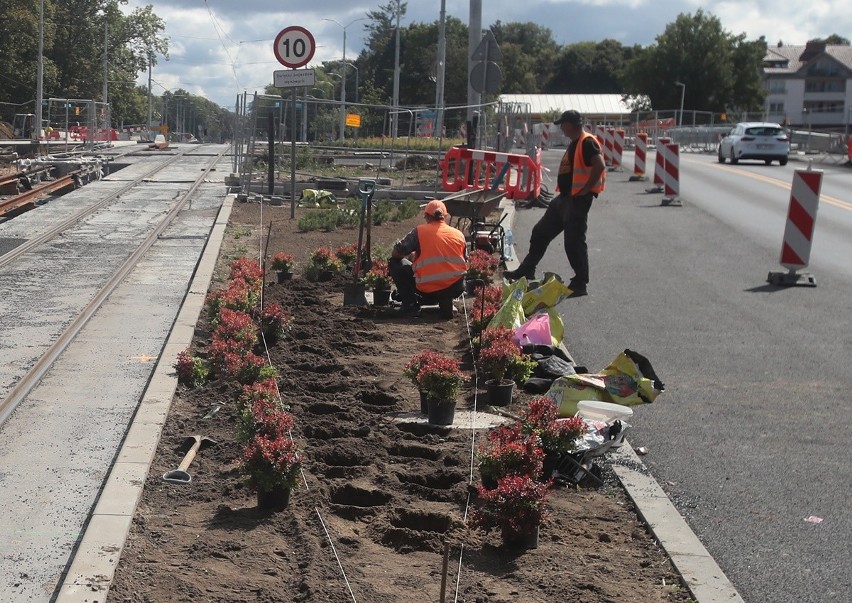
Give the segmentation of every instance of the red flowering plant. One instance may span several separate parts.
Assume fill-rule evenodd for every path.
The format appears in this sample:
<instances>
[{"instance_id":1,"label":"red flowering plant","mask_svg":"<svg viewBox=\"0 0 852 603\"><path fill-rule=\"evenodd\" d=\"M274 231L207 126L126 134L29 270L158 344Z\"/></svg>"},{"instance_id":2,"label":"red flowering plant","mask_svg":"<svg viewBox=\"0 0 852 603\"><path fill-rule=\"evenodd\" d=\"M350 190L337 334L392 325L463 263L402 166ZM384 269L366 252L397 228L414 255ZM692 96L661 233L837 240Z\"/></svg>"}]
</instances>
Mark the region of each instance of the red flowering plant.
<instances>
[{"instance_id":1,"label":"red flowering plant","mask_svg":"<svg viewBox=\"0 0 852 603\"><path fill-rule=\"evenodd\" d=\"M528 475L508 475L499 479L496 488L490 490L480 486L478 490L479 500L471 515L472 525L487 532L499 527L504 538L516 538L533 533L546 517L546 498L550 482L539 482Z\"/></svg>"},{"instance_id":2,"label":"red flowering plant","mask_svg":"<svg viewBox=\"0 0 852 603\"><path fill-rule=\"evenodd\" d=\"M283 252L278 252L272 256L270 264L270 269L281 272L292 272L295 267L294 257L290 254Z\"/></svg>"},{"instance_id":3,"label":"red flowering plant","mask_svg":"<svg viewBox=\"0 0 852 603\"><path fill-rule=\"evenodd\" d=\"M466 277L468 281L481 281L486 284L491 282L493 276L499 265L499 261L493 254L481 249L475 249L470 253Z\"/></svg>"},{"instance_id":4,"label":"red flowering plant","mask_svg":"<svg viewBox=\"0 0 852 603\"><path fill-rule=\"evenodd\" d=\"M501 306L502 294L501 286L490 286L480 287L475 290L475 299L471 309L471 327L477 330L481 330L485 328L499 310Z\"/></svg>"},{"instance_id":5,"label":"red flowering plant","mask_svg":"<svg viewBox=\"0 0 852 603\"><path fill-rule=\"evenodd\" d=\"M321 273L326 272L339 273L343 271L344 265L329 246L321 246L309 254L308 264L305 270L305 275L308 280L316 281Z\"/></svg>"},{"instance_id":6,"label":"red flowering plant","mask_svg":"<svg viewBox=\"0 0 852 603\"><path fill-rule=\"evenodd\" d=\"M242 280L251 286L256 287L262 287L264 276L262 268L255 260L245 257L241 257L231 262L230 267L230 280Z\"/></svg>"},{"instance_id":7,"label":"red flowering plant","mask_svg":"<svg viewBox=\"0 0 852 603\"><path fill-rule=\"evenodd\" d=\"M176 370L177 377L179 382L191 388L203 385L209 376L209 370L203 359L193 355L188 347L178 354L173 366Z\"/></svg>"},{"instance_id":8,"label":"red flowering plant","mask_svg":"<svg viewBox=\"0 0 852 603\"><path fill-rule=\"evenodd\" d=\"M522 435L519 425L497 427L490 430L485 443L481 444L477 452L479 468L483 481L496 485L497 480L507 475L525 475L538 476L542 470L544 455L538 437Z\"/></svg>"},{"instance_id":9,"label":"red flowering plant","mask_svg":"<svg viewBox=\"0 0 852 603\"><path fill-rule=\"evenodd\" d=\"M351 270L354 266L357 260L357 245L353 244L347 244L339 247L335 250L335 255L345 268Z\"/></svg>"},{"instance_id":10,"label":"red flowering plant","mask_svg":"<svg viewBox=\"0 0 852 603\"><path fill-rule=\"evenodd\" d=\"M539 397L530 401L529 406L521 416L521 431L527 435L537 435L541 440L541 445L546 453L560 454L574 451L576 447L576 441L586 432L585 424L581 417L575 417L563 419L558 419L557 408L553 401L546 397Z\"/></svg>"},{"instance_id":11,"label":"red flowering plant","mask_svg":"<svg viewBox=\"0 0 852 603\"><path fill-rule=\"evenodd\" d=\"M279 402L275 399L261 398L254 401L241 410L237 436L239 442L247 443L258 434L263 434L273 437L289 437L295 423L293 415L282 408Z\"/></svg>"},{"instance_id":12,"label":"red flowering plant","mask_svg":"<svg viewBox=\"0 0 852 603\"><path fill-rule=\"evenodd\" d=\"M481 346L478 355L478 364L499 383L503 383L509 366L517 359L521 358L521 348L514 340L514 330L500 326L501 327L486 328L482 333L480 341Z\"/></svg>"},{"instance_id":13,"label":"red flowering plant","mask_svg":"<svg viewBox=\"0 0 852 603\"><path fill-rule=\"evenodd\" d=\"M388 261L378 259L373 261L371 269L361 278L366 286L373 290L390 290L392 285L392 280L389 273Z\"/></svg>"},{"instance_id":14,"label":"red flowering plant","mask_svg":"<svg viewBox=\"0 0 852 603\"><path fill-rule=\"evenodd\" d=\"M209 352L209 356L212 368L219 375L229 375L235 377L242 383L249 383L278 374L275 368L267 365L263 358L254 354L253 350L257 340L257 328L251 316L245 313L231 310L227 308L221 308L219 322L213 333Z\"/></svg>"},{"instance_id":15,"label":"red flowering plant","mask_svg":"<svg viewBox=\"0 0 852 603\"><path fill-rule=\"evenodd\" d=\"M268 492L283 488L292 488L296 486L302 466L302 454L296 443L289 437L260 432L254 435L244 447L240 465L240 471L247 476L250 487L264 492Z\"/></svg>"},{"instance_id":16,"label":"red flowering plant","mask_svg":"<svg viewBox=\"0 0 852 603\"><path fill-rule=\"evenodd\" d=\"M206 301L211 322L216 325L219 321L221 309L225 308L246 313L250 313L258 303L261 291L261 287L240 278L229 280L225 287L208 295Z\"/></svg>"},{"instance_id":17,"label":"red flowering plant","mask_svg":"<svg viewBox=\"0 0 852 603\"><path fill-rule=\"evenodd\" d=\"M417 381L422 391L426 392L427 397L440 401L455 401L465 380L465 376L457 360L447 357L439 353L425 357L420 367L417 377Z\"/></svg>"},{"instance_id":18,"label":"red flowering plant","mask_svg":"<svg viewBox=\"0 0 852 603\"><path fill-rule=\"evenodd\" d=\"M421 389L421 385L418 378L421 368L427 364L432 357L440 355L438 353L430 350L423 350L414 354L403 368L403 375L409 379L418 389Z\"/></svg>"},{"instance_id":19,"label":"red flowering plant","mask_svg":"<svg viewBox=\"0 0 852 603\"><path fill-rule=\"evenodd\" d=\"M238 409L243 409L250 406L255 402L261 400L266 400L278 403L282 409L286 410L289 408L283 402L279 402L279 391L277 387L277 383L274 378L270 377L250 384L244 385L238 400Z\"/></svg>"},{"instance_id":20,"label":"red flowering plant","mask_svg":"<svg viewBox=\"0 0 852 603\"><path fill-rule=\"evenodd\" d=\"M261 332L267 341L273 343L286 334L292 324L292 317L286 312L283 309L278 302L272 302L265 305L260 312L259 320Z\"/></svg>"}]
</instances>

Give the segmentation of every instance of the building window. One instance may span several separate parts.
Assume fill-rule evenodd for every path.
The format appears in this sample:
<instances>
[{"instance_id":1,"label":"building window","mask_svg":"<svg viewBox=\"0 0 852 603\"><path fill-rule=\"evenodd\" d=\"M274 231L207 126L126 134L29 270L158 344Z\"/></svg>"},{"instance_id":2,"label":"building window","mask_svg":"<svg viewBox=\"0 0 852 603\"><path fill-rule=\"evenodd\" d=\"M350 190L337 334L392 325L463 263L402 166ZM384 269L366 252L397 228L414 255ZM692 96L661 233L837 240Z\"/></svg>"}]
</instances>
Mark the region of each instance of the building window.
<instances>
[{"instance_id":1,"label":"building window","mask_svg":"<svg viewBox=\"0 0 852 603\"><path fill-rule=\"evenodd\" d=\"M768 108L768 112L771 114L784 114L784 102L770 102Z\"/></svg>"},{"instance_id":2,"label":"building window","mask_svg":"<svg viewBox=\"0 0 852 603\"><path fill-rule=\"evenodd\" d=\"M845 92L846 88L846 80L840 79L807 79L805 85L805 92L809 93L830 92Z\"/></svg>"},{"instance_id":3,"label":"building window","mask_svg":"<svg viewBox=\"0 0 852 603\"><path fill-rule=\"evenodd\" d=\"M833 77L839 75L839 65L834 61L826 59L821 59L816 61L807 68L807 75L811 77Z\"/></svg>"},{"instance_id":4,"label":"building window","mask_svg":"<svg viewBox=\"0 0 852 603\"><path fill-rule=\"evenodd\" d=\"M786 93L785 81L781 80L769 80L767 85L768 93L773 94L782 94Z\"/></svg>"},{"instance_id":5,"label":"building window","mask_svg":"<svg viewBox=\"0 0 852 603\"><path fill-rule=\"evenodd\" d=\"M804 104L804 108L809 113L843 113L844 109L843 101L810 101L805 103Z\"/></svg>"}]
</instances>

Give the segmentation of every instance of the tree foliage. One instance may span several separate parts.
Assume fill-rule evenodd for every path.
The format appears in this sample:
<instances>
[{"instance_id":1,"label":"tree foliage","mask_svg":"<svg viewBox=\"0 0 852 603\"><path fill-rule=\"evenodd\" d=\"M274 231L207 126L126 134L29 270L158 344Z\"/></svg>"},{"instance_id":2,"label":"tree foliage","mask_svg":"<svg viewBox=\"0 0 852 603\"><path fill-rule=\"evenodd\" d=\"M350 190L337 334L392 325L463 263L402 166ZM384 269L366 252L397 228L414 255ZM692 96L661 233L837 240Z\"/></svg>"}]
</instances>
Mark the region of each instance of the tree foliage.
<instances>
[{"instance_id":1,"label":"tree foliage","mask_svg":"<svg viewBox=\"0 0 852 603\"><path fill-rule=\"evenodd\" d=\"M843 45L848 46L852 45L852 42L847 38L835 33L830 35L823 39L817 38L808 41L811 42L823 42L828 45Z\"/></svg>"},{"instance_id":2,"label":"tree foliage","mask_svg":"<svg viewBox=\"0 0 852 603\"><path fill-rule=\"evenodd\" d=\"M572 93L576 94L599 93L623 93L624 89L621 78L621 73L629 61L641 51L640 46L626 47L616 40L607 39L597 43L589 41L575 43L563 47L556 60L553 75L544 90L549 93Z\"/></svg>"},{"instance_id":3,"label":"tree foliage","mask_svg":"<svg viewBox=\"0 0 852 603\"><path fill-rule=\"evenodd\" d=\"M693 15L681 13L656 39L656 43L639 52L626 66L623 80L627 94L648 95L654 108L670 108L679 107L683 90L676 82L685 83L684 108L722 112L730 109L757 110L762 106L763 91L760 85L759 69L766 52L766 44L763 38L755 42L746 42L744 34L735 36L723 30L720 19L699 10Z\"/></svg>"},{"instance_id":4,"label":"tree foliage","mask_svg":"<svg viewBox=\"0 0 852 603\"><path fill-rule=\"evenodd\" d=\"M554 63L559 53L559 46L553 39L551 30L530 22L524 23L512 22L504 24L499 20L490 28L504 57L501 64L502 73L501 92L505 94L534 94L543 92L545 85L551 77Z\"/></svg>"}]
</instances>

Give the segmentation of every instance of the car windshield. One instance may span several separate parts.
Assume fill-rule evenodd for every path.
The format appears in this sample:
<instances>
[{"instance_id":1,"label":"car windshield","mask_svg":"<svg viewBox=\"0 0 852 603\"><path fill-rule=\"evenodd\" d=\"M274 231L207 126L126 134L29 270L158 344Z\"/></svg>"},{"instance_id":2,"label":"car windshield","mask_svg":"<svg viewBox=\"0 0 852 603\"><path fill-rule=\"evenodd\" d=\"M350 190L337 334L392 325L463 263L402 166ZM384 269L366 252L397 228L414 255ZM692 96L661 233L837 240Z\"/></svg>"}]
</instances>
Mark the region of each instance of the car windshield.
<instances>
[{"instance_id":1,"label":"car windshield","mask_svg":"<svg viewBox=\"0 0 852 603\"><path fill-rule=\"evenodd\" d=\"M761 126L757 127L750 127L746 129L746 134L754 136L778 136L783 134L783 130L779 127L767 126Z\"/></svg>"}]
</instances>

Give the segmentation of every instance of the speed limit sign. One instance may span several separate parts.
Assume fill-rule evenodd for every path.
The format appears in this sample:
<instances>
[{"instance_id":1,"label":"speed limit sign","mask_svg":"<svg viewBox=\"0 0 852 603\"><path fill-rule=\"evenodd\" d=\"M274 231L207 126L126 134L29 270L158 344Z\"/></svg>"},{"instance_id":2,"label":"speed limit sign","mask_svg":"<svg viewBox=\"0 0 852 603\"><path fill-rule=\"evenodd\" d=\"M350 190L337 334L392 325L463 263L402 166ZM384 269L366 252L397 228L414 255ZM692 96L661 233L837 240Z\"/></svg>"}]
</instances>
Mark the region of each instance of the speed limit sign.
<instances>
[{"instance_id":1,"label":"speed limit sign","mask_svg":"<svg viewBox=\"0 0 852 603\"><path fill-rule=\"evenodd\" d=\"M286 67L293 68L299 68L310 62L315 52L316 46L314 37L308 30L300 26L291 26L282 30L276 37L274 44L274 52L277 60Z\"/></svg>"}]
</instances>

